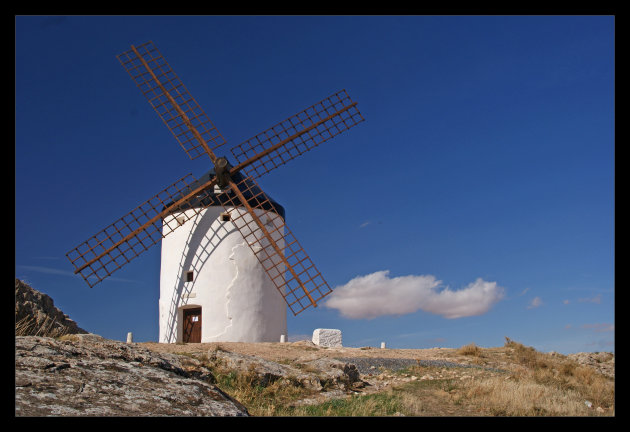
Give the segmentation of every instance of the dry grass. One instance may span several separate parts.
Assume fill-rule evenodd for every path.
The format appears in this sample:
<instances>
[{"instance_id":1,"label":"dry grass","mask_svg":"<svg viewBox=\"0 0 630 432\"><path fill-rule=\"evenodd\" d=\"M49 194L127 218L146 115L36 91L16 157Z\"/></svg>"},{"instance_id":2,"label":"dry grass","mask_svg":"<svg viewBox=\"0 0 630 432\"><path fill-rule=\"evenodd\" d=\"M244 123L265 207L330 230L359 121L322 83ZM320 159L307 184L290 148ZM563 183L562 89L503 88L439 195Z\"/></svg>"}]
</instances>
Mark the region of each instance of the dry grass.
<instances>
[{"instance_id":1,"label":"dry grass","mask_svg":"<svg viewBox=\"0 0 630 432\"><path fill-rule=\"evenodd\" d=\"M38 323L36 319L30 315L28 315L23 318L15 322L15 336L40 336L57 338L68 334L68 329L64 326L60 326L56 320L47 316L45 320L41 323Z\"/></svg>"},{"instance_id":2,"label":"dry grass","mask_svg":"<svg viewBox=\"0 0 630 432\"><path fill-rule=\"evenodd\" d=\"M209 358L206 354L197 358L212 371L217 386L246 407L250 415L257 416L266 416L283 415L277 413L284 410L295 400L310 396L315 392L303 388L297 379L281 379L271 382L267 382L255 373L253 369L246 371L234 371L215 358ZM226 351L221 346L217 348Z\"/></svg>"},{"instance_id":3,"label":"dry grass","mask_svg":"<svg viewBox=\"0 0 630 432\"><path fill-rule=\"evenodd\" d=\"M565 356L545 354L506 338L505 346L494 348L481 348L472 343L454 351L454 356L471 356L468 362L481 367L475 368L446 368L435 366L415 366L406 371L404 375L418 378L372 394L354 395L306 406L295 406L298 400L314 397L318 392L306 389L297 380L283 379L272 382L264 382L252 371L235 372L205 354L199 359L212 370L217 386L247 407L250 414L256 416L391 416L395 415L424 416L614 416L614 379L607 378L590 367L581 365ZM434 377L429 379L419 378L425 375ZM586 400L592 404L592 408L587 407Z\"/></svg>"},{"instance_id":4,"label":"dry grass","mask_svg":"<svg viewBox=\"0 0 630 432\"><path fill-rule=\"evenodd\" d=\"M466 345L459 348L456 352L461 355L478 356L481 354L481 350L475 343L471 343L471 344Z\"/></svg>"},{"instance_id":5,"label":"dry grass","mask_svg":"<svg viewBox=\"0 0 630 432\"><path fill-rule=\"evenodd\" d=\"M252 369L245 371L237 371L229 368L219 360L209 355L195 356L207 367L211 370L217 386L246 407L250 415L257 416L383 416L395 414L400 408L399 398L389 393L377 394L366 396L350 396L346 398L336 399L311 405L295 406L297 400L313 398L321 393L305 388L297 378L288 377L269 382L259 375ZM318 372L318 369L297 363L293 365L305 371Z\"/></svg>"},{"instance_id":6,"label":"dry grass","mask_svg":"<svg viewBox=\"0 0 630 432\"><path fill-rule=\"evenodd\" d=\"M465 397L474 399L488 410L492 415L507 416L537 416L541 415L570 416L584 415L587 409L580 395L573 391L562 391L553 387L526 380L522 381L509 380L495 377L471 384L465 393Z\"/></svg>"},{"instance_id":7,"label":"dry grass","mask_svg":"<svg viewBox=\"0 0 630 432\"><path fill-rule=\"evenodd\" d=\"M508 356L517 366L512 373L505 376L490 377L469 382L460 397L475 401L475 403L486 408L492 415L509 416L574 416L597 415L614 415L614 381L598 373L590 367L580 365L566 358L557 358L538 352L534 348L525 346L506 338L505 346L508 350ZM587 406L586 401L592 402L592 409Z\"/></svg>"},{"instance_id":8,"label":"dry grass","mask_svg":"<svg viewBox=\"0 0 630 432\"><path fill-rule=\"evenodd\" d=\"M318 404L294 407L283 407L276 410L272 415L283 416L338 416L345 417L354 416L358 417L381 416L389 416L400 415L404 408L400 396L391 391L367 395L353 395L346 398L335 399Z\"/></svg>"}]
</instances>

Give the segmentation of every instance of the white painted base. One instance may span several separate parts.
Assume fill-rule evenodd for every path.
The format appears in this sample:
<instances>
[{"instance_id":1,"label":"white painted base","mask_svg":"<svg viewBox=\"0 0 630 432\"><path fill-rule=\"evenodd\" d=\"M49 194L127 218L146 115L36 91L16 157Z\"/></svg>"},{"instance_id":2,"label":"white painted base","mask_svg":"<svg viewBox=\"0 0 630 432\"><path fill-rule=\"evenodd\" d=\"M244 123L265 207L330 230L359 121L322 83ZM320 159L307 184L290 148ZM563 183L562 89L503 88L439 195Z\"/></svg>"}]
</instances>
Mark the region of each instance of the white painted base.
<instances>
[{"instance_id":1,"label":"white painted base","mask_svg":"<svg viewBox=\"0 0 630 432\"><path fill-rule=\"evenodd\" d=\"M181 342L183 337L183 308L201 307L201 342L277 342L282 334L287 335L286 303L239 232L230 221L222 221L220 216L224 211L223 207L209 207L196 215L190 210L169 217L185 217L189 220L162 240L159 312L159 341L163 343ZM257 210L257 214L268 224L280 224L282 220L278 215ZM187 271L193 271L193 282L186 282ZM282 249L280 234L276 239Z\"/></svg>"}]
</instances>

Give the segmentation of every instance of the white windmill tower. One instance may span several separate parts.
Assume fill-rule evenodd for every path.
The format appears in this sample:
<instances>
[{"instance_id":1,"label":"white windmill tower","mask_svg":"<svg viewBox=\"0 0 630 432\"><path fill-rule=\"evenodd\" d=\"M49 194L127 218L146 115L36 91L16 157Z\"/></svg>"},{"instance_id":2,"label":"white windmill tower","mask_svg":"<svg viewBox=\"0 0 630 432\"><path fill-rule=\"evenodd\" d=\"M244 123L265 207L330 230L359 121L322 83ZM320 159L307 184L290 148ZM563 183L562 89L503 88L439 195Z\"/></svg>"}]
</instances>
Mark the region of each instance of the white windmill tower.
<instances>
[{"instance_id":1,"label":"white windmill tower","mask_svg":"<svg viewBox=\"0 0 630 432\"><path fill-rule=\"evenodd\" d=\"M244 342L277 342L287 331L286 303L239 231L231 221L231 212L224 209L214 196L209 196L213 201L210 205L193 200L189 201L194 208L203 208L198 214L192 209L166 216L182 226L162 241L159 312L160 329L159 342L208 342L221 341ZM269 209L256 211L264 225L271 231L284 225L284 208L265 195L270 204ZM275 240L282 250L284 240L276 231ZM214 173L210 172L201 178L200 183L213 177ZM231 208L232 212L240 209Z\"/></svg>"},{"instance_id":2,"label":"white windmill tower","mask_svg":"<svg viewBox=\"0 0 630 432\"><path fill-rule=\"evenodd\" d=\"M237 163L233 165L224 157L217 157L213 152L226 142L152 43L148 42L120 54L118 59L191 159L204 155L209 156L213 168L198 180L188 174L66 254L76 270L91 288L155 244L162 242L160 289L160 342L260 341L277 341L286 331L286 304L295 316L330 293L330 288L285 223L283 208L262 191L255 179L364 120L344 89L279 123L230 150Z\"/></svg>"}]
</instances>

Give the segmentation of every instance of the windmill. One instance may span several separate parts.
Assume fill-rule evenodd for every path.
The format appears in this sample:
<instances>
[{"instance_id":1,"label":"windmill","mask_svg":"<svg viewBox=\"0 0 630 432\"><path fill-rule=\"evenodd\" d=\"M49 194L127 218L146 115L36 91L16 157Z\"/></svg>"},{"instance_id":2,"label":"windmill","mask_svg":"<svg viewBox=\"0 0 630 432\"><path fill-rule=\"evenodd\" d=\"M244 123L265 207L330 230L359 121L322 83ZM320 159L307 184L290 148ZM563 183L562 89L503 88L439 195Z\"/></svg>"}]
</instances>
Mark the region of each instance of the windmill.
<instances>
[{"instance_id":1,"label":"windmill","mask_svg":"<svg viewBox=\"0 0 630 432\"><path fill-rule=\"evenodd\" d=\"M66 254L78 274L92 288L157 243L162 242L160 289L160 342L252 341L278 340L280 334L286 334L286 305L295 316L333 292L284 222L284 209L261 189L256 179L365 120L344 89L231 148L234 164L214 152L227 143L151 41L116 56L191 160L205 155L210 158L211 169L198 179L189 173ZM229 323L218 322L217 311L204 311L202 324L201 308L211 308L222 303ZM213 321L226 330L213 335L209 323ZM240 327L235 322L242 324L238 332L229 332L228 328ZM237 261L236 267L230 264L229 259ZM188 268L193 260L196 264L193 269Z\"/></svg>"}]
</instances>

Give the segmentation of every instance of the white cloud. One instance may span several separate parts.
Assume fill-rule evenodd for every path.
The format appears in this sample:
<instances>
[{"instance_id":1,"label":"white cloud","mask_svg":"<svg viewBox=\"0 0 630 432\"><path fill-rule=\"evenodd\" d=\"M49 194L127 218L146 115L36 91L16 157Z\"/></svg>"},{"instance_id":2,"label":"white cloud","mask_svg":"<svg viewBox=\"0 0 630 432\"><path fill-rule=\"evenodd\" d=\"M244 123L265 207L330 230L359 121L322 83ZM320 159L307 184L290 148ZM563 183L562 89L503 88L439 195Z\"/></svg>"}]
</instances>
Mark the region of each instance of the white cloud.
<instances>
[{"instance_id":1,"label":"white cloud","mask_svg":"<svg viewBox=\"0 0 630 432\"><path fill-rule=\"evenodd\" d=\"M542 305L543 303L541 298L539 297L535 297L530 303L527 309L531 309L536 308Z\"/></svg>"},{"instance_id":2,"label":"white cloud","mask_svg":"<svg viewBox=\"0 0 630 432\"><path fill-rule=\"evenodd\" d=\"M401 315L413 313L422 310L451 319L479 315L487 312L504 294L503 288L497 286L496 282L489 282L479 279L460 290L454 291L442 286L442 282L431 275L413 275L390 278L389 271L379 271L374 273L354 278L344 285L336 287L324 305L329 308L337 309L344 317L355 319L370 319L387 315Z\"/></svg>"},{"instance_id":3,"label":"white cloud","mask_svg":"<svg viewBox=\"0 0 630 432\"><path fill-rule=\"evenodd\" d=\"M40 266L18 265L17 267L31 271L42 273L69 276L74 276L74 272L67 270L59 270L59 269Z\"/></svg>"},{"instance_id":4,"label":"white cloud","mask_svg":"<svg viewBox=\"0 0 630 432\"><path fill-rule=\"evenodd\" d=\"M598 294L598 295L592 298L580 298L579 297L578 302L585 303L590 303L601 304L601 294Z\"/></svg>"},{"instance_id":5,"label":"white cloud","mask_svg":"<svg viewBox=\"0 0 630 432\"><path fill-rule=\"evenodd\" d=\"M74 277L78 277L78 275L71 271L41 266L18 265L19 268L34 272L64 276ZM135 283L139 281L122 278L114 277L109 276L107 280L111 281L126 282L130 282ZM95 279L95 276L88 277L93 280Z\"/></svg>"},{"instance_id":6,"label":"white cloud","mask_svg":"<svg viewBox=\"0 0 630 432\"><path fill-rule=\"evenodd\" d=\"M595 324L586 324L582 325L582 328L587 329L591 329L595 332L613 332L614 330L614 324L608 323L597 323Z\"/></svg>"}]
</instances>

